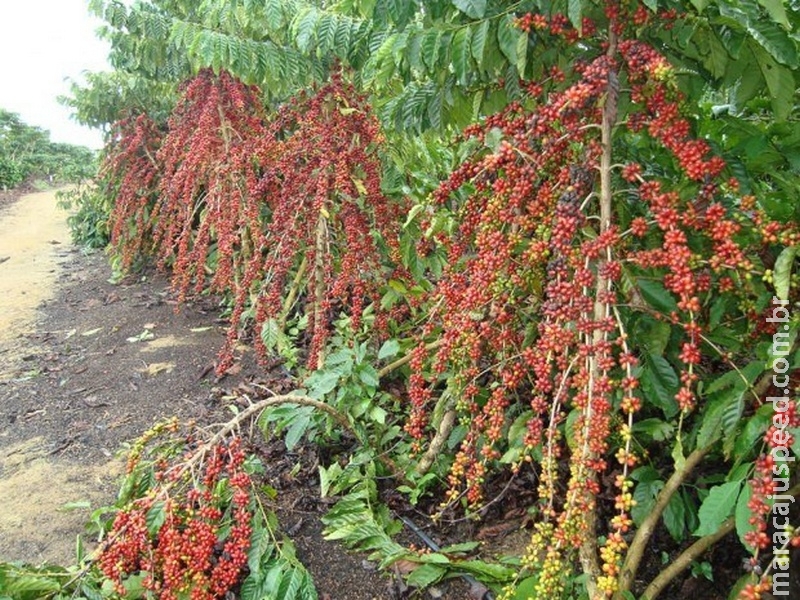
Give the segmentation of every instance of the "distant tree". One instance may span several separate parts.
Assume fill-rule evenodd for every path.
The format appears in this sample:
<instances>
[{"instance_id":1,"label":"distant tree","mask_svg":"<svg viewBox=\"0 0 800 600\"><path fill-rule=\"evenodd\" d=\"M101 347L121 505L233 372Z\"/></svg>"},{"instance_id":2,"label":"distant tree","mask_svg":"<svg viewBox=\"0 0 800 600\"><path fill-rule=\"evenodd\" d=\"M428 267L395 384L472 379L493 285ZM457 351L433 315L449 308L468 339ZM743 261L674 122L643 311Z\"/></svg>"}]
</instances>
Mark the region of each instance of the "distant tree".
<instances>
[{"instance_id":1,"label":"distant tree","mask_svg":"<svg viewBox=\"0 0 800 600\"><path fill-rule=\"evenodd\" d=\"M29 177L44 177L53 182L74 182L91 178L96 170L95 153L88 148L69 144L51 142L49 131L25 123L18 114L0 108L0 186L6 189L15 187Z\"/></svg>"}]
</instances>

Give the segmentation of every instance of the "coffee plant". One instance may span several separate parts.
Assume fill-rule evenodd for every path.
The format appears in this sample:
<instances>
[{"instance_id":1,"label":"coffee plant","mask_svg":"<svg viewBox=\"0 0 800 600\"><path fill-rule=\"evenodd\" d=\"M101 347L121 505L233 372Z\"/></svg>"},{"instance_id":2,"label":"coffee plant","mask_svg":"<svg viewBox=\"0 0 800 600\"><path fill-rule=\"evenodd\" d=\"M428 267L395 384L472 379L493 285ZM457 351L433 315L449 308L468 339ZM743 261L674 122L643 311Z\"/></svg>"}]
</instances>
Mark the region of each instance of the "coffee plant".
<instances>
[{"instance_id":1,"label":"coffee plant","mask_svg":"<svg viewBox=\"0 0 800 600\"><path fill-rule=\"evenodd\" d=\"M120 495L122 507L116 514L112 523L110 536L104 544L97 560L100 570L114 583L116 591L122 595L126 593L124 582L133 574L143 574L142 586L164 598L177 598L188 593L194 598L221 598L241 580L251 542L252 527L251 482L244 465L245 457L238 439L217 443L209 448L203 447L177 467L169 464L170 453L162 447L157 464L142 461L142 450L163 428L157 427L143 435L132 448L128 458L127 477Z\"/></svg>"},{"instance_id":2,"label":"coffee plant","mask_svg":"<svg viewBox=\"0 0 800 600\"><path fill-rule=\"evenodd\" d=\"M127 271L151 251L153 243L151 213L156 200L160 169L155 157L163 135L156 124L145 114L122 119L113 124L98 175L98 181L103 195L114 200L108 219L110 242L116 253L121 271Z\"/></svg>"},{"instance_id":3,"label":"coffee plant","mask_svg":"<svg viewBox=\"0 0 800 600\"><path fill-rule=\"evenodd\" d=\"M175 418L156 424L129 446L125 473L115 505L94 510L92 522L100 537L96 551L88 555L79 540L77 565L69 568L0 563L0 594L14 599L69 598L98 598L219 599L232 597L254 600L269 596L297 600L314 600L318 597L310 576L296 558L294 544L280 533L275 515L265 504L270 500L257 492L257 481L264 468L256 457L245 455L244 440L231 432L242 421L235 419L210 436L202 430L181 426Z\"/></svg>"},{"instance_id":4,"label":"coffee plant","mask_svg":"<svg viewBox=\"0 0 800 600\"><path fill-rule=\"evenodd\" d=\"M88 182L83 184L79 184L72 188L56 192L59 206L71 212L67 219L73 243L91 249L101 249L106 247L110 240L108 224L109 208L108 196L99 190L94 182Z\"/></svg>"},{"instance_id":5,"label":"coffee plant","mask_svg":"<svg viewBox=\"0 0 800 600\"><path fill-rule=\"evenodd\" d=\"M159 193L151 214L156 258L160 267L170 266L174 287L181 301L191 289L198 294L207 288L215 292L230 291L236 274L253 249L248 228L259 223L261 205L252 192L256 184L257 166L253 158L252 143L265 135L261 103L257 91L244 85L225 72L217 74L205 69L186 84L181 98L168 123L168 130L156 157L160 168ZM206 281L206 269L213 273L210 281Z\"/></svg>"},{"instance_id":6,"label":"coffee plant","mask_svg":"<svg viewBox=\"0 0 800 600\"><path fill-rule=\"evenodd\" d=\"M375 147L380 141L377 125L364 98L338 75L333 75L330 82L307 96L301 95L281 109L277 123L283 127L258 150L263 173L257 187L269 204L271 215L238 284L228 338L220 368L224 369L230 359L230 350L236 339L239 320L252 295L252 309L256 325L264 331L255 341L256 350L266 359L270 334L276 321L279 330L283 330L297 299L304 294L310 340L306 364L312 369L322 365L324 346L329 335L332 315L344 309L349 316L353 330L358 330L365 306L378 300L379 287L388 275L385 256L397 260L399 205L388 200L380 190L380 168Z\"/></svg>"},{"instance_id":7,"label":"coffee plant","mask_svg":"<svg viewBox=\"0 0 800 600\"><path fill-rule=\"evenodd\" d=\"M552 70L547 78L528 85L529 98L466 130L490 148L456 169L431 200L455 212L458 228L452 235L432 234L448 253L448 265L430 304L435 307L421 343L413 352L408 392L413 408L405 430L423 440L436 390L444 383L451 390L443 397L462 425L460 447L451 467L449 500L479 505L485 478L504 462L516 469L534 462L539 476L538 520L522 566L530 575L524 584L537 597L562 597L573 567L583 570L591 597L628 592L650 532L633 519L635 472L650 453L634 427L637 420L658 417L673 443L674 474L683 480L719 438L718 410L728 413L732 430L745 411L758 409L761 398L730 397L702 406L710 381L751 361L755 343L769 339L763 326L771 291L757 280L773 267L776 249L798 245L798 231L793 225L770 221L750 196L740 196L738 180L723 177L725 163L704 140L694 138L692 122L680 114L684 97L675 84L674 67L650 45L627 37L639 17L624 6L608 5L599 23L585 19L577 30L561 15L525 14L517 20L519 28L571 45L580 44L581 56L570 71ZM597 520L600 496L613 496L616 515L604 524ZM429 363L424 341L435 334L443 342ZM434 437L450 437L453 419L441 419ZM729 327L751 344L731 343L719 330ZM752 458L748 447L736 457L738 462ZM786 426L796 428L800 423L793 415ZM669 501L671 491L661 491L660 500ZM465 200L453 195L467 187ZM683 455L693 449L694 465ZM731 482L738 493L742 477ZM743 375L745 387L757 383ZM700 530L706 530L702 505Z\"/></svg>"},{"instance_id":8,"label":"coffee plant","mask_svg":"<svg viewBox=\"0 0 800 600\"><path fill-rule=\"evenodd\" d=\"M0 186L4 191L16 187L25 180L25 174L20 164L3 157L0 161Z\"/></svg>"}]
</instances>

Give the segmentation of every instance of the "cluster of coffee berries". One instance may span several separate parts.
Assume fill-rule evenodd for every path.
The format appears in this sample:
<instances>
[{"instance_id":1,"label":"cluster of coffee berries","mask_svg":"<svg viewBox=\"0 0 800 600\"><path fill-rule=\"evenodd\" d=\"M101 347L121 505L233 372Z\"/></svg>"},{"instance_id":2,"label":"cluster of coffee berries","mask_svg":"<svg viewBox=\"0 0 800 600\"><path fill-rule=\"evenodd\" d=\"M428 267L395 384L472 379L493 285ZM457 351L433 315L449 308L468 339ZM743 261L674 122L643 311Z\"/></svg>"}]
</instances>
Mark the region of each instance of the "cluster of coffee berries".
<instances>
[{"instance_id":1,"label":"cluster of coffee berries","mask_svg":"<svg viewBox=\"0 0 800 600\"><path fill-rule=\"evenodd\" d=\"M212 600L224 598L239 584L245 574L252 531L251 480L244 467L245 455L239 438L220 442L209 448L184 439L184 445L191 447L184 455L174 455L175 444L169 444L171 455L142 458L146 444L174 427L156 430L135 446L128 476L139 493L118 511L97 560L101 572L114 584L119 595L126 595L126 581L133 575L143 576L142 585L160 600Z\"/></svg>"}]
</instances>

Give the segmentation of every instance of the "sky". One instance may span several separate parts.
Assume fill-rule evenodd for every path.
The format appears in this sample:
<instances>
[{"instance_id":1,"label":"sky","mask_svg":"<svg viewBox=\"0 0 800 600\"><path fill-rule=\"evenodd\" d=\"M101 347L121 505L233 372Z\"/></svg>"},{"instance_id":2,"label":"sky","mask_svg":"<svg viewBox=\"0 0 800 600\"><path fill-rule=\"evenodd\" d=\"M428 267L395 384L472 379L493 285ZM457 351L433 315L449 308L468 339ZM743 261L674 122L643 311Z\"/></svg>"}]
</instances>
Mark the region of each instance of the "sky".
<instances>
[{"instance_id":1,"label":"sky","mask_svg":"<svg viewBox=\"0 0 800 600\"><path fill-rule=\"evenodd\" d=\"M69 117L72 110L59 104L56 97L68 94L70 85L66 78L81 81L82 72L109 70L106 60L109 45L96 37L95 31L101 22L88 14L88 0L0 0L0 107L19 114L24 123L51 131L51 141L82 145L97 149L103 145L100 131L82 127Z\"/></svg>"}]
</instances>

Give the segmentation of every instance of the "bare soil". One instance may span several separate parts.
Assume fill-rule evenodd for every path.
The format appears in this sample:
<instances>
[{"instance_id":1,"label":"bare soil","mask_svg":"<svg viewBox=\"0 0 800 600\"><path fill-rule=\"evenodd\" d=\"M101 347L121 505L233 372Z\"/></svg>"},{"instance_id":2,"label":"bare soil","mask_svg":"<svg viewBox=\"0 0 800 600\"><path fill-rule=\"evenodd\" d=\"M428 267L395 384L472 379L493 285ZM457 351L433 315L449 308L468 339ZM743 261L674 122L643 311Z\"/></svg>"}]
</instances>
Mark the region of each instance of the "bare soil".
<instances>
[{"instance_id":1,"label":"bare soil","mask_svg":"<svg viewBox=\"0 0 800 600\"><path fill-rule=\"evenodd\" d=\"M55 208L54 192L0 199L0 507L0 561L73 563L76 536L82 533L91 510L114 502L121 467L120 450L154 423L172 415L204 424L226 420L230 398L247 392L253 381L266 382L275 389L292 385L283 369L270 374L257 367L248 348L241 347L235 374L217 382L213 376L214 360L225 336L216 301L210 298L187 303L178 312L166 279L152 272L111 284L112 273L103 253L87 254L71 245L63 211ZM458 580L414 596L394 579L381 574L361 556L348 553L340 545L322 539L320 517L329 506L319 498L314 447L301 448L296 455L287 456L279 439L259 445L271 485L279 491L275 511L298 547L299 557L311 572L322 600L371 600L416 597L473 598L467 586Z\"/></svg>"}]
</instances>

